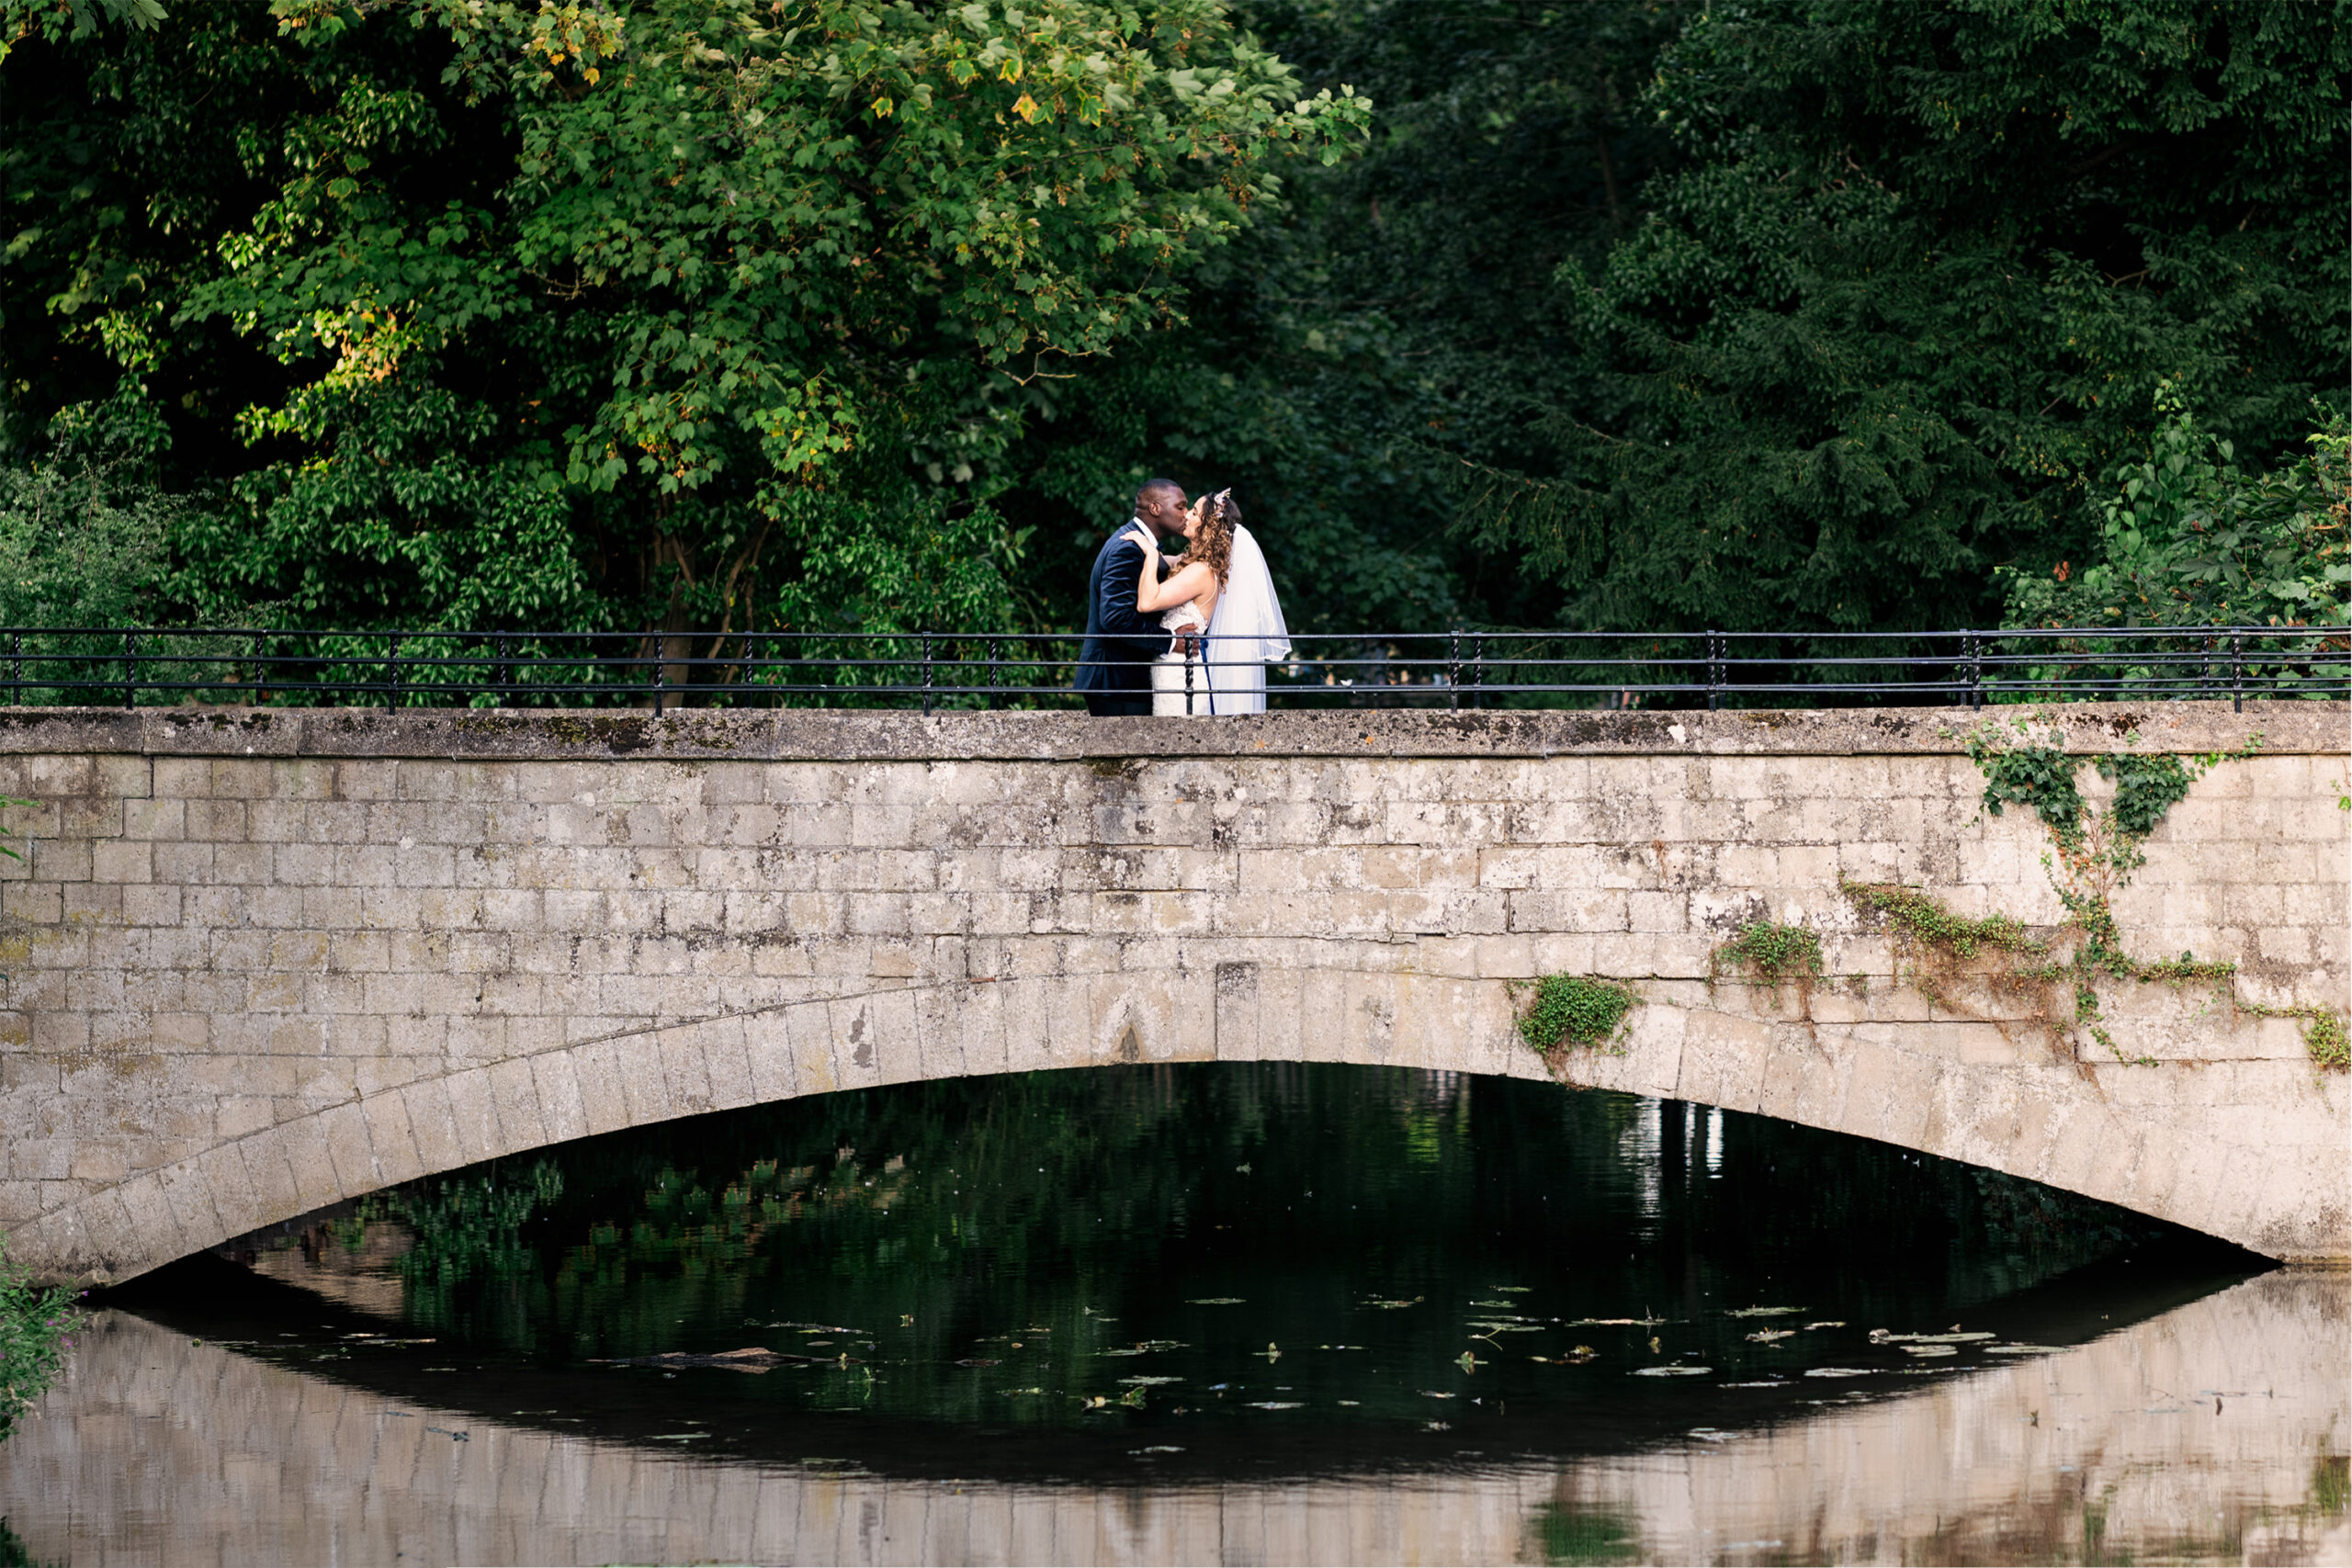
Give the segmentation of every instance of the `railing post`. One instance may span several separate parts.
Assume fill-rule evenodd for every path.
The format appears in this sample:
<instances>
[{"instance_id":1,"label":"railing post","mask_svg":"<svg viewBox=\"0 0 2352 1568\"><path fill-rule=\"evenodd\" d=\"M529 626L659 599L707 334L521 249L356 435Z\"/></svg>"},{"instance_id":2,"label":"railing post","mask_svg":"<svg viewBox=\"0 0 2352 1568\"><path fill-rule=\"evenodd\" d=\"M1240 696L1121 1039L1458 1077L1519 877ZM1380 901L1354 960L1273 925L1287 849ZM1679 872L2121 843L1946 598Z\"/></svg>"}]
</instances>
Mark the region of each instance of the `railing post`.
<instances>
[{"instance_id":1,"label":"railing post","mask_svg":"<svg viewBox=\"0 0 2352 1568\"><path fill-rule=\"evenodd\" d=\"M2233 712L2243 712L2244 667L2243 662L2243 636L2234 634L2231 637L2231 671L2233 704Z\"/></svg>"},{"instance_id":2,"label":"railing post","mask_svg":"<svg viewBox=\"0 0 2352 1568\"><path fill-rule=\"evenodd\" d=\"M1722 653L1722 634L1711 628L1707 633L1707 705L1712 710L1720 708L1723 676Z\"/></svg>"},{"instance_id":3,"label":"railing post","mask_svg":"<svg viewBox=\"0 0 2352 1568\"><path fill-rule=\"evenodd\" d=\"M1449 707L1459 710L1460 705L1461 661L1460 655L1460 632L1458 627L1449 635L1448 665Z\"/></svg>"},{"instance_id":4,"label":"railing post","mask_svg":"<svg viewBox=\"0 0 2352 1568\"><path fill-rule=\"evenodd\" d=\"M999 689L1001 682L1000 643L998 638L991 637L985 639L984 649L987 675L989 711L995 711L1000 708L1001 700Z\"/></svg>"},{"instance_id":5,"label":"railing post","mask_svg":"<svg viewBox=\"0 0 2352 1568\"><path fill-rule=\"evenodd\" d=\"M127 629L124 634L126 667L125 705L127 709L136 708L138 648L135 631Z\"/></svg>"},{"instance_id":6,"label":"railing post","mask_svg":"<svg viewBox=\"0 0 2352 1568\"><path fill-rule=\"evenodd\" d=\"M657 632L653 644L655 650L652 676L653 712L657 719L663 715L666 682L666 642Z\"/></svg>"},{"instance_id":7,"label":"railing post","mask_svg":"<svg viewBox=\"0 0 2352 1568\"><path fill-rule=\"evenodd\" d=\"M933 635L926 630L917 634L921 641L922 680L922 712L926 718L931 716L933 705L933 694L934 676Z\"/></svg>"},{"instance_id":8,"label":"railing post","mask_svg":"<svg viewBox=\"0 0 2352 1568\"><path fill-rule=\"evenodd\" d=\"M12 705L22 705L24 679L23 674L23 637L21 630L12 630L11 636L12 689Z\"/></svg>"},{"instance_id":9,"label":"railing post","mask_svg":"<svg viewBox=\"0 0 2352 1568\"><path fill-rule=\"evenodd\" d=\"M1973 630L1964 633L1966 658L1966 706L1973 710L1981 708L1983 704L1982 684L1982 636Z\"/></svg>"},{"instance_id":10,"label":"railing post","mask_svg":"<svg viewBox=\"0 0 2352 1568\"><path fill-rule=\"evenodd\" d=\"M1485 632L1473 633L1473 684L1476 694L1473 700L1473 706L1482 709L1486 706L1484 693L1486 676L1487 636Z\"/></svg>"},{"instance_id":11,"label":"railing post","mask_svg":"<svg viewBox=\"0 0 2352 1568\"><path fill-rule=\"evenodd\" d=\"M402 705L403 661L401 658L402 640L399 633L393 633L388 651L388 671L389 680L388 708L395 712Z\"/></svg>"},{"instance_id":12,"label":"railing post","mask_svg":"<svg viewBox=\"0 0 2352 1568\"><path fill-rule=\"evenodd\" d=\"M504 630L493 633L493 642L498 661L495 683L500 693L503 705L511 705L514 680L509 635Z\"/></svg>"}]
</instances>

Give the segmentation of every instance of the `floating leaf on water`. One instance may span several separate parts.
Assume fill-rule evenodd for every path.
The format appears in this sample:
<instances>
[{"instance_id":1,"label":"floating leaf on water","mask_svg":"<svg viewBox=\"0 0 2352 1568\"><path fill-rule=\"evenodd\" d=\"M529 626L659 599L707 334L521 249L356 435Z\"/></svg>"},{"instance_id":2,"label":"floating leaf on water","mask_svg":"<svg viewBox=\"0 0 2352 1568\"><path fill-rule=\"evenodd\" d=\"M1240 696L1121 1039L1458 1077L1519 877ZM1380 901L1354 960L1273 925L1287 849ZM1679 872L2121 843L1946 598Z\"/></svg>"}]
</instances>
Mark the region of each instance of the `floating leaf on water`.
<instances>
[{"instance_id":1,"label":"floating leaf on water","mask_svg":"<svg viewBox=\"0 0 2352 1568\"><path fill-rule=\"evenodd\" d=\"M1424 1429L1434 1432L1447 1431L1451 1429L1451 1424L1443 1421L1429 1421L1424 1424Z\"/></svg>"},{"instance_id":2,"label":"floating leaf on water","mask_svg":"<svg viewBox=\"0 0 2352 1568\"><path fill-rule=\"evenodd\" d=\"M1823 1320L1807 1323L1804 1327L1808 1331L1830 1328L1839 1328L1848 1325L1844 1320Z\"/></svg>"},{"instance_id":3,"label":"floating leaf on water","mask_svg":"<svg viewBox=\"0 0 2352 1568\"><path fill-rule=\"evenodd\" d=\"M1215 1298L1199 1298L1192 1299L1189 1304L1220 1305L1245 1304L1246 1298L1216 1297Z\"/></svg>"},{"instance_id":4,"label":"floating leaf on water","mask_svg":"<svg viewBox=\"0 0 2352 1568\"><path fill-rule=\"evenodd\" d=\"M1478 1360L1471 1351L1465 1349L1455 1362L1466 1372L1472 1372L1477 1365L1487 1364Z\"/></svg>"},{"instance_id":5,"label":"floating leaf on water","mask_svg":"<svg viewBox=\"0 0 2352 1568\"><path fill-rule=\"evenodd\" d=\"M1734 1434L1712 1427L1691 1428L1688 1435L1702 1440L1718 1443L1730 1440Z\"/></svg>"},{"instance_id":6,"label":"floating leaf on water","mask_svg":"<svg viewBox=\"0 0 2352 1568\"><path fill-rule=\"evenodd\" d=\"M1247 1407L1269 1410L1284 1410L1303 1408L1303 1402L1260 1401L1261 1402L1246 1402Z\"/></svg>"},{"instance_id":7,"label":"floating leaf on water","mask_svg":"<svg viewBox=\"0 0 2352 1568\"><path fill-rule=\"evenodd\" d=\"M1729 1382L1718 1385L1724 1388L1781 1388L1788 1386L1784 1381L1776 1379L1752 1382Z\"/></svg>"},{"instance_id":8,"label":"floating leaf on water","mask_svg":"<svg viewBox=\"0 0 2352 1568\"><path fill-rule=\"evenodd\" d=\"M1147 1391L1140 1386L1130 1390L1120 1397L1119 1403L1124 1406L1141 1407L1145 1402Z\"/></svg>"},{"instance_id":9,"label":"floating leaf on water","mask_svg":"<svg viewBox=\"0 0 2352 1568\"><path fill-rule=\"evenodd\" d=\"M1752 1306L1745 1309L1731 1309L1726 1315L1738 1318L1799 1314L1807 1310L1800 1306Z\"/></svg>"},{"instance_id":10,"label":"floating leaf on water","mask_svg":"<svg viewBox=\"0 0 2352 1568\"><path fill-rule=\"evenodd\" d=\"M1508 1308L1517 1303L1506 1300L1474 1300L1467 1303L1471 1306L1480 1308Z\"/></svg>"},{"instance_id":11,"label":"floating leaf on water","mask_svg":"<svg viewBox=\"0 0 2352 1568\"><path fill-rule=\"evenodd\" d=\"M1951 1332L1939 1334L1920 1333L1892 1333L1884 1329L1872 1330L1869 1337L1872 1344L1912 1344L1948 1345L1994 1340L1998 1337L1989 1331Z\"/></svg>"},{"instance_id":12,"label":"floating leaf on water","mask_svg":"<svg viewBox=\"0 0 2352 1568\"><path fill-rule=\"evenodd\" d=\"M1110 1402L1107 1396L1081 1396L1081 1405L1083 1409L1091 1410L1107 1407Z\"/></svg>"},{"instance_id":13,"label":"floating leaf on water","mask_svg":"<svg viewBox=\"0 0 2352 1568\"><path fill-rule=\"evenodd\" d=\"M1339 1405L1350 1407L1355 1407L1361 1404L1361 1401L1344 1399L1334 1402Z\"/></svg>"},{"instance_id":14,"label":"floating leaf on water","mask_svg":"<svg viewBox=\"0 0 2352 1568\"><path fill-rule=\"evenodd\" d=\"M1410 1300L1388 1300L1374 1299L1368 1300L1364 1304L1373 1308L1392 1310L1410 1307L1418 1303L1420 1298Z\"/></svg>"},{"instance_id":15,"label":"floating leaf on water","mask_svg":"<svg viewBox=\"0 0 2352 1568\"><path fill-rule=\"evenodd\" d=\"M1533 1287L1519 1286L1489 1286L1490 1289L1499 1293L1528 1293L1532 1292Z\"/></svg>"},{"instance_id":16,"label":"floating leaf on water","mask_svg":"<svg viewBox=\"0 0 2352 1568\"><path fill-rule=\"evenodd\" d=\"M1185 1451L1181 1445L1150 1445L1136 1450L1129 1450L1133 1454L1177 1453Z\"/></svg>"},{"instance_id":17,"label":"floating leaf on water","mask_svg":"<svg viewBox=\"0 0 2352 1568\"><path fill-rule=\"evenodd\" d=\"M1771 1330L1768 1329L1749 1333L1744 1337L1749 1341L1760 1343L1770 1343L1792 1337L1795 1334L1796 1330Z\"/></svg>"},{"instance_id":18,"label":"floating leaf on water","mask_svg":"<svg viewBox=\"0 0 2352 1568\"><path fill-rule=\"evenodd\" d=\"M966 1368L982 1368L1001 1365L1000 1359L986 1358L969 1358L957 1360L955 1364Z\"/></svg>"},{"instance_id":19,"label":"floating leaf on water","mask_svg":"<svg viewBox=\"0 0 2352 1568\"><path fill-rule=\"evenodd\" d=\"M1644 1317L1640 1318L1588 1318L1569 1320L1565 1326L1650 1326L1674 1321L1661 1318Z\"/></svg>"},{"instance_id":20,"label":"floating leaf on water","mask_svg":"<svg viewBox=\"0 0 2352 1568\"><path fill-rule=\"evenodd\" d=\"M2060 1353L2070 1348L2019 1343L1990 1345L1984 1347L1985 1353L1996 1355L2033 1355Z\"/></svg>"},{"instance_id":21,"label":"floating leaf on water","mask_svg":"<svg viewBox=\"0 0 2352 1568\"><path fill-rule=\"evenodd\" d=\"M1436 1399L1451 1399L1456 1397L1453 1393L1425 1390L1419 1391L1421 1396Z\"/></svg>"},{"instance_id":22,"label":"floating leaf on water","mask_svg":"<svg viewBox=\"0 0 2352 1568\"><path fill-rule=\"evenodd\" d=\"M1956 1348L1950 1344L1906 1344L1901 1347L1907 1353L1916 1357L1925 1358L1955 1357L1958 1352Z\"/></svg>"},{"instance_id":23,"label":"floating leaf on water","mask_svg":"<svg viewBox=\"0 0 2352 1568\"><path fill-rule=\"evenodd\" d=\"M1873 1375L1873 1369L1832 1366L1806 1370L1804 1375L1812 1378L1836 1378L1855 1377Z\"/></svg>"},{"instance_id":24,"label":"floating leaf on water","mask_svg":"<svg viewBox=\"0 0 2352 1568\"><path fill-rule=\"evenodd\" d=\"M1137 1375L1120 1379L1121 1383L1149 1387L1174 1383L1185 1381L1182 1377L1164 1375Z\"/></svg>"},{"instance_id":25,"label":"floating leaf on water","mask_svg":"<svg viewBox=\"0 0 2352 1568\"><path fill-rule=\"evenodd\" d=\"M1280 1359L1283 1353L1273 1342L1269 1342L1265 1351L1254 1354L1260 1359L1269 1359L1270 1364Z\"/></svg>"},{"instance_id":26,"label":"floating leaf on water","mask_svg":"<svg viewBox=\"0 0 2352 1568\"><path fill-rule=\"evenodd\" d=\"M1696 1376L1712 1373L1713 1368L1702 1366L1663 1365L1634 1370L1631 1375L1647 1377Z\"/></svg>"}]
</instances>

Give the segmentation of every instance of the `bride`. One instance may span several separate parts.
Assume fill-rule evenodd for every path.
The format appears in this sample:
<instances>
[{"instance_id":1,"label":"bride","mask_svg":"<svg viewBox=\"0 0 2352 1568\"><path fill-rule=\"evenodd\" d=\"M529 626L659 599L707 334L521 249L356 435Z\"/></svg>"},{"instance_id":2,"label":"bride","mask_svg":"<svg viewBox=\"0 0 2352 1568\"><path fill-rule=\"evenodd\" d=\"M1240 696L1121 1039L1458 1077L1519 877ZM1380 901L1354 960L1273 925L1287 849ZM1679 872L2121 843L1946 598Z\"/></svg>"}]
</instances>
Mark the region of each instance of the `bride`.
<instances>
[{"instance_id":1,"label":"bride","mask_svg":"<svg viewBox=\"0 0 2352 1568\"><path fill-rule=\"evenodd\" d=\"M1161 626L1175 635L1170 652L1155 661L1152 671L1154 716L1258 713L1265 710L1265 665L1290 656L1287 630L1262 553L1240 521L1240 509L1228 490L1193 502L1182 529L1187 544L1179 570L1160 581L1157 539L1145 529L1131 534L1144 547L1136 600L1138 612L1162 611ZM1192 649L1195 638L1203 651L1196 656Z\"/></svg>"}]
</instances>

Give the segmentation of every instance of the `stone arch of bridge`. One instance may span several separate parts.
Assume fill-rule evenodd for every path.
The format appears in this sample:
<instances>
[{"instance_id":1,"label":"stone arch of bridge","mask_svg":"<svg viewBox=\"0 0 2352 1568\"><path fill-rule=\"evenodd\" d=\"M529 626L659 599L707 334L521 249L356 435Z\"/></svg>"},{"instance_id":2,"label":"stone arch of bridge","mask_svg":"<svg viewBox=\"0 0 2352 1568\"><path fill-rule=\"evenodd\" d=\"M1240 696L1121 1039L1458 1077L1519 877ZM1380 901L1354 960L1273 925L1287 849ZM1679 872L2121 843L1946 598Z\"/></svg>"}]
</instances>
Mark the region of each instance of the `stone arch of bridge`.
<instances>
[{"instance_id":1,"label":"stone arch of bridge","mask_svg":"<svg viewBox=\"0 0 2352 1568\"><path fill-rule=\"evenodd\" d=\"M2296 1241L2263 1204L2271 1184L2250 1157L2198 1148L2155 1113L2133 1114L2072 1063L1972 1065L1928 1025L1917 1036L1823 1034L1773 1002L1742 1012L1649 1002L1636 1008L1620 1052L1575 1051L1549 1065L1518 1038L1514 981L1389 971L1271 969L1252 962L1214 967L889 986L570 1043L394 1085L227 1140L195 1156L95 1191L26 1225L18 1237L56 1273L115 1283L237 1236L416 1179L606 1133L787 1099L930 1079L1017 1071L1222 1060L1328 1062L1535 1078L1752 1112L1962 1161L2080 1193L2262 1250L2294 1255Z\"/></svg>"}]
</instances>

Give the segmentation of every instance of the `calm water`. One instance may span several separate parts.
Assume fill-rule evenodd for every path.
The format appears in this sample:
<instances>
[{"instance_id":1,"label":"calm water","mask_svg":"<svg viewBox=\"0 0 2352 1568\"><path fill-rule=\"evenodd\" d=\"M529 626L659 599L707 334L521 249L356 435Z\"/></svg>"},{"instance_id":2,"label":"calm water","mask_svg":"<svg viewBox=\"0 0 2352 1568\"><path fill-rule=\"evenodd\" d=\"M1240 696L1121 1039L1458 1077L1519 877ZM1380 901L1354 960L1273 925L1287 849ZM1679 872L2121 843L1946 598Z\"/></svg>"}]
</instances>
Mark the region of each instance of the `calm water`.
<instances>
[{"instance_id":1,"label":"calm water","mask_svg":"<svg viewBox=\"0 0 2352 1568\"><path fill-rule=\"evenodd\" d=\"M2346 1350L2343 1277L2261 1275L2259 1260L2063 1195L1856 1140L1730 1113L1526 1083L1341 1066L1199 1065L974 1079L838 1095L615 1135L420 1183L169 1269L115 1295L44 1414L0 1450L0 1501L21 1551L72 1562L272 1559L586 1561L626 1558L1465 1561L2323 1559L2344 1545Z\"/></svg>"}]
</instances>

